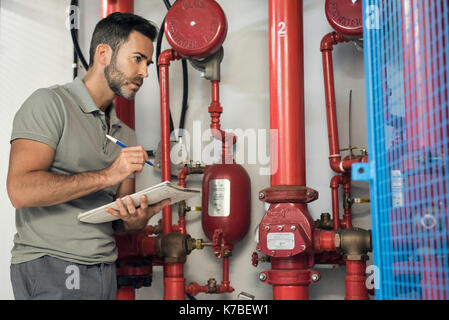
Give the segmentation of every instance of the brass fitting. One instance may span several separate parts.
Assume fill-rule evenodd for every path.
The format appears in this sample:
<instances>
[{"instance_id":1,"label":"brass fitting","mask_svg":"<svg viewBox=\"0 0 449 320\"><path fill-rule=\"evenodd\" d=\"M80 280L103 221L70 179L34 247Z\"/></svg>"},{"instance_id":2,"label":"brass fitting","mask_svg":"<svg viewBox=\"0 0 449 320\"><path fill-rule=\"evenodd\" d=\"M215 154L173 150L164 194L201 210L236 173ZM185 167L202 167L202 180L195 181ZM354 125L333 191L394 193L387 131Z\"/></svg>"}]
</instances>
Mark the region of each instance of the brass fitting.
<instances>
[{"instance_id":1,"label":"brass fitting","mask_svg":"<svg viewBox=\"0 0 449 320\"><path fill-rule=\"evenodd\" d=\"M350 194L344 194L343 204L343 208L346 209L351 209L352 205L351 197Z\"/></svg>"},{"instance_id":2,"label":"brass fitting","mask_svg":"<svg viewBox=\"0 0 449 320\"><path fill-rule=\"evenodd\" d=\"M317 228L324 229L332 229L333 227L333 221L330 216L330 214L326 212L321 214L320 219L319 219L315 221L315 225Z\"/></svg>"},{"instance_id":3,"label":"brass fitting","mask_svg":"<svg viewBox=\"0 0 449 320\"><path fill-rule=\"evenodd\" d=\"M174 233L163 234L158 236L155 241L156 251L157 256L164 259L165 262L170 263L181 263L185 262L188 254L194 249L193 244L194 242L190 235L183 234L174 232Z\"/></svg>"},{"instance_id":4,"label":"brass fitting","mask_svg":"<svg viewBox=\"0 0 449 320\"><path fill-rule=\"evenodd\" d=\"M206 246L212 246L212 242L206 242L201 239L190 239L191 245L193 248L194 249L202 249Z\"/></svg>"},{"instance_id":5,"label":"brass fitting","mask_svg":"<svg viewBox=\"0 0 449 320\"><path fill-rule=\"evenodd\" d=\"M344 259L356 261L364 260L368 260L367 252L372 251L371 230L366 230L359 228L351 228L347 229L341 229L336 231L335 236L335 245L338 251L344 254Z\"/></svg>"},{"instance_id":6,"label":"brass fitting","mask_svg":"<svg viewBox=\"0 0 449 320\"><path fill-rule=\"evenodd\" d=\"M218 288L216 279L212 278L211 277L208 281L207 287L208 287L207 293L210 294L218 293Z\"/></svg>"}]
</instances>

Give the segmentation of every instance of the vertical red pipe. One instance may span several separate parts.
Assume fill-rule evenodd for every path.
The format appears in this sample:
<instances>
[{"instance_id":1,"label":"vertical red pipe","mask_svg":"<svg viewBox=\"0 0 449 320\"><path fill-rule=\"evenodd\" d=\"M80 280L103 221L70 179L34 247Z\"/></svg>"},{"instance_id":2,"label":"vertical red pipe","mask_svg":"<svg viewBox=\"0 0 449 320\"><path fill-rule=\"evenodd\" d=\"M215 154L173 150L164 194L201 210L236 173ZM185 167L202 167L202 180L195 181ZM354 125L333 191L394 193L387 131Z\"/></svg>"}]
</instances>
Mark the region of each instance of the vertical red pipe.
<instances>
[{"instance_id":1,"label":"vertical red pipe","mask_svg":"<svg viewBox=\"0 0 449 320\"><path fill-rule=\"evenodd\" d=\"M121 97L116 97L114 100L114 105L116 112L118 118L131 128L134 129L135 125L134 100L127 100ZM101 18L104 18L110 14L114 12L128 12L132 13L134 10L133 0L102 0L101 5ZM135 291L134 287L122 287L118 289L116 299L119 300L135 300Z\"/></svg>"},{"instance_id":2,"label":"vertical red pipe","mask_svg":"<svg viewBox=\"0 0 449 320\"><path fill-rule=\"evenodd\" d=\"M306 186L305 161L304 94L303 38L303 0L269 0L269 45L270 103L270 128L278 131L278 141L275 135L271 135L271 155L277 155L278 165L272 160L271 169L271 186L289 185Z\"/></svg>"},{"instance_id":3,"label":"vertical red pipe","mask_svg":"<svg viewBox=\"0 0 449 320\"><path fill-rule=\"evenodd\" d=\"M331 168L336 172L341 173L346 172L342 166L338 137L338 127L336 109L335 87L334 82L332 53L334 45L346 41L342 35L336 32L332 32L324 36L321 42L320 49L322 53L324 84L326 103L326 111L328 132L329 150L329 159Z\"/></svg>"},{"instance_id":4,"label":"vertical red pipe","mask_svg":"<svg viewBox=\"0 0 449 320\"><path fill-rule=\"evenodd\" d=\"M300 186L306 186L305 159L304 79L303 44L303 0L269 0L269 66L270 88L270 128L277 131L278 135L271 135L271 156L277 158L277 161L271 161L271 186L287 185ZM273 299L278 300L299 300L308 299L309 257L306 253L287 258L280 258L272 257L271 264L273 271L281 271L282 276L288 274L291 270L296 274L301 274L301 282L305 285L296 285L280 284L285 281L273 281ZM307 217L308 213L306 204L299 204L302 214Z\"/></svg>"},{"instance_id":5,"label":"vertical red pipe","mask_svg":"<svg viewBox=\"0 0 449 320\"><path fill-rule=\"evenodd\" d=\"M174 50L170 49L162 52L159 58L160 78L160 89L161 137L162 169L162 181L171 181L170 143L169 100L169 70L170 62L176 59L180 59L180 56ZM164 263L164 300L185 300L185 280L183 276L183 263ZM170 205L163 209L162 223L163 233L166 234L172 232L172 209Z\"/></svg>"},{"instance_id":6,"label":"vertical red pipe","mask_svg":"<svg viewBox=\"0 0 449 320\"><path fill-rule=\"evenodd\" d=\"M345 300L369 300L367 287L366 286L366 261L356 261L346 260L346 266L345 289Z\"/></svg>"},{"instance_id":7,"label":"vertical red pipe","mask_svg":"<svg viewBox=\"0 0 449 320\"><path fill-rule=\"evenodd\" d=\"M128 100L121 97L116 97L114 101L115 110L118 118L131 128L134 129L135 125L135 113L134 100ZM102 18L103 18L114 12L125 12L134 13L134 0L102 0L101 13L102 11Z\"/></svg>"},{"instance_id":8,"label":"vertical red pipe","mask_svg":"<svg viewBox=\"0 0 449 320\"><path fill-rule=\"evenodd\" d=\"M296 275L299 279L297 280L302 280L303 285L273 285L273 298L276 300L309 300L308 287L308 283L310 276L309 272L304 272ZM308 257L302 254L289 258L272 258L272 270L307 270L309 266L308 263Z\"/></svg>"}]
</instances>

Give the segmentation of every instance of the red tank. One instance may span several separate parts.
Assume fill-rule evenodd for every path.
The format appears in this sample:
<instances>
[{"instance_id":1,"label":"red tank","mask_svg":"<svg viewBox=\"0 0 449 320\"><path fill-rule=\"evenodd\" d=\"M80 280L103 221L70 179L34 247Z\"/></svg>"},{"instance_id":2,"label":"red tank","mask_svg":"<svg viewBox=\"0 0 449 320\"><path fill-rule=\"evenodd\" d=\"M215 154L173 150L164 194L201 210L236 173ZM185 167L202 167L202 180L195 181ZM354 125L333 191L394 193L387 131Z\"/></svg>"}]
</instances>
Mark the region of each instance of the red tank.
<instances>
[{"instance_id":1,"label":"red tank","mask_svg":"<svg viewBox=\"0 0 449 320\"><path fill-rule=\"evenodd\" d=\"M172 48L182 56L193 59L198 59L207 57L218 51L225 39L227 31L227 23L225 15L219 4L213 0L177 0L166 15L165 24L165 34L168 41Z\"/></svg>"},{"instance_id":2,"label":"red tank","mask_svg":"<svg viewBox=\"0 0 449 320\"><path fill-rule=\"evenodd\" d=\"M250 225L251 203L251 185L249 176L244 168L238 164L216 164L205 167L202 189L202 206L203 210L202 217L202 223L203 231L209 239L212 239L215 230L220 228L223 232L223 237L227 245L233 245L244 237L247 233Z\"/></svg>"}]
</instances>

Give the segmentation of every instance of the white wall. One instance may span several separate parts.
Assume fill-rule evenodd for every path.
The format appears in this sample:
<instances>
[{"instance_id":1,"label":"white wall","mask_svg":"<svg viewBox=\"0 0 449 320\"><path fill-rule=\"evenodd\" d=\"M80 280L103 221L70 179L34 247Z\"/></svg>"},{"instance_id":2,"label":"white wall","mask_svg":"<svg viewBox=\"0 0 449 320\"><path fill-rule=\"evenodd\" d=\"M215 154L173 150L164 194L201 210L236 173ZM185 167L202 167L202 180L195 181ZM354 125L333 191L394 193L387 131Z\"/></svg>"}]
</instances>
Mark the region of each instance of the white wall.
<instances>
[{"instance_id":1,"label":"white wall","mask_svg":"<svg viewBox=\"0 0 449 320\"><path fill-rule=\"evenodd\" d=\"M13 298L9 277L10 252L14 232L14 210L7 197L6 185L11 127L14 114L29 94L37 88L72 81L71 61L73 49L69 32L65 27L65 11L69 1L46 0L33 1L17 0L2 0L0 16L0 83L1 141L0 170L2 185L0 196L1 211L0 222L0 300ZM221 118L222 127L226 129L269 129L268 60L268 16L267 0L218 0L226 13L229 26L227 38L224 44L225 56L222 64L221 101L224 111ZM307 185L319 192L319 199L309 205L309 213L317 220L322 212L331 212L330 180L333 175L328 164L328 147L320 46L321 38L331 30L324 13L324 0L304 0L305 92L306 116ZM353 90L352 110L353 144L366 147L365 94L363 68L363 54L351 44L341 44L334 51L337 108L339 123L341 148L348 145L348 105L349 89ZM258 191L270 185L269 176L259 175L260 164L244 164L251 178L252 198L252 221L249 233L244 240L237 244L231 258L230 273L231 284L235 289L235 293L217 296L200 294L197 299L236 299L238 293L244 291L255 295L257 299L272 299L271 287L260 282L257 274L271 267L267 264L251 267L251 254L255 249L254 232L264 213L264 206L258 199ZM136 99L136 130L139 142L147 149L155 148L160 138L159 113L159 93L155 65ZM193 120L201 120L203 131L209 124L210 86L189 64L189 107L185 128L191 133ZM221 281L221 261L215 259L209 248L191 253L185 267L186 282L195 281L203 285L211 276ZM322 281L310 287L310 298L315 299L343 299L345 269L330 270L314 267L322 273ZM80 42L86 58L91 34L100 16L100 1L80 0L81 17ZM171 69L171 105L175 126L178 126L182 95L182 81L180 63L174 63ZM135 12L160 25L166 10L162 1L135 0ZM138 290L137 299L162 299L162 269L155 266L152 287ZM370 229L369 205L354 207L354 226ZM192 212L187 217L188 232L195 238L205 238L201 228L200 214ZM146 168L137 179L137 190L160 181L160 176L150 168ZM354 183L353 195L368 196L367 183ZM188 177L188 186L200 187L199 177ZM190 200L189 205L200 205L200 200ZM174 222L177 211L174 207ZM163 49L168 48L165 41Z\"/></svg>"}]
</instances>

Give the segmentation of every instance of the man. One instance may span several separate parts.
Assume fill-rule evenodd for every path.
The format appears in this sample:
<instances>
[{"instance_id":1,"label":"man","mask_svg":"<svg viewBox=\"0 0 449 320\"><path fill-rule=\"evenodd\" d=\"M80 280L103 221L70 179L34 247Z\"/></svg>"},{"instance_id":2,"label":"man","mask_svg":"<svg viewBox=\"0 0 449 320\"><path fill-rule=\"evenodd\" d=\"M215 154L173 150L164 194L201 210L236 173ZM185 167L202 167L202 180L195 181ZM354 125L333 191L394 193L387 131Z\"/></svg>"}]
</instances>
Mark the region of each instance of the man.
<instances>
[{"instance_id":1,"label":"man","mask_svg":"<svg viewBox=\"0 0 449 320\"><path fill-rule=\"evenodd\" d=\"M16 233L12 253L11 278L15 299L115 299L117 287L114 262L118 256L113 234L139 231L145 228L149 219L169 203L168 199L150 207L145 196L141 199L141 206L136 209L130 197L123 203L120 198L133 192L133 174L141 172L148 157L142 146L137 146L135 132L118 119L112 101L116 95L132 100L148 75L147 69L153 54L153 44L157 31L149 21L133 14L113 13L98 23L93 33L90 50L90 65L85 77L64 85L37 90L24 103L14 118L7 185L9 197L16 210ZM112 202L116 197L119 210L108 211L120 219L113 223L93 224L83 223L77 220L77 214ZM130 147L122 149L108 140L106 134L116 137Z\"/></svg>"}]
</instances>

